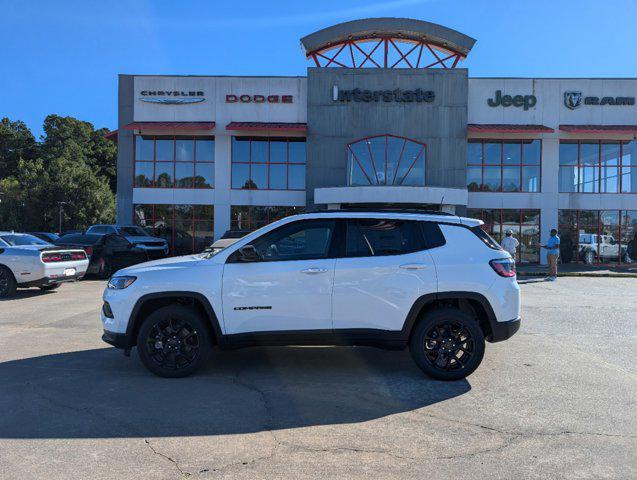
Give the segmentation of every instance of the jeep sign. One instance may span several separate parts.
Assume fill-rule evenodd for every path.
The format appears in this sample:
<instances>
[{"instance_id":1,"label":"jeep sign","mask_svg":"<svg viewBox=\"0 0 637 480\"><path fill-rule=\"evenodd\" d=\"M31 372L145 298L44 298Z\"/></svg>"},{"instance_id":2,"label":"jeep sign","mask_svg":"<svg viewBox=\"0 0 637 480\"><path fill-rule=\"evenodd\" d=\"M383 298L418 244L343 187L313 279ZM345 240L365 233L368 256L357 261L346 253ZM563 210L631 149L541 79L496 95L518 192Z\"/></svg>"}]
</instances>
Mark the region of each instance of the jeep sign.
<instances>
[{"instance_id":1,"label":"jeep sign","mask_svg":"<svg viewBox=\"0 0 637 480\"><path fill-rule=\"evenodd\" d=\"M511 106L518 107L522 107L525 111L535 106L537 102L537 99L535 95L502 95L501 90L496 90L494 98L487 99L487 104L491 107L499 107L497 106L507 107Z\"/></svg>"}]
</instances>

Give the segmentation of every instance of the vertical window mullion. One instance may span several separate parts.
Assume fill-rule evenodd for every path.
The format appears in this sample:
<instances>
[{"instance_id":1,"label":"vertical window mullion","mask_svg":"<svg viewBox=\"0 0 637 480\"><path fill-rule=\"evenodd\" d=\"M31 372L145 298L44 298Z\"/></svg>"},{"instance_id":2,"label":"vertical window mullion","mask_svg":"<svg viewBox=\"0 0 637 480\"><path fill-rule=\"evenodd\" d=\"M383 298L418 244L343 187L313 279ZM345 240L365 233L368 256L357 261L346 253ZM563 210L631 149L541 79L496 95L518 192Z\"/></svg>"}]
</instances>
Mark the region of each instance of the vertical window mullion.
<instances>
[{"instance_id":1,"label":"vertical window mullion","mask_svg":"<svg viewBox=\"0 0 637 480\"><path fill-rule=\"evenodd\" d=\"M581 181L582 177L581 172L581 162L580 158L581 152L581 141L578 140L577 145L578 145L577 150L578 150L577 155L577 192L580 193L581 191Z\"/></svg>"},{"instance_id":2,"label":"vertical window mullion","mask_svg":"<svg viewBox=\"0 0 637 480\"><path fill-rule=\"evenodd\" d=\"M520 192L524 191L523 186L523 176L522 174L523 168L522 166L524 162L523 153L523 143L524 142L520 141L520 159L518 167L519 169L519 187L518 191Z\"/></svg>"},{"instance_id":3,"label":"vertical window mullion","mask_svg":"<svg viewBox=\"0 0 637 480\"><path fill-rule=\"evenodd\" d=\"M290 164L289 157L289 152L290 142L288 137L286 140L286 190L290 190L289 183L289 168Z\"/></svg>"},{"instance_id":4,"label":"vertical window mullion","mask_svg":"<svg viewBox=\"0 0 637 480\"><path fill-rule=\"evenodd\" d=\"M156 138L157 137L153 136L153 177L152 186L156 188L155 176L156 178Z\"/></svg>"},{"instance_id":5,"label":"vertical window mullion","mask_svg":"<svg viewBox=\"0 0 637 480\"><path fill-rule=\"evenodd\" d=\"M195 182L196 176L197 153L197 144L196 137L193 137L193 170L192 183L191 188L196 188Z\"/></svg>"},{"instance_id":6,"label":"vertical window mullion","mask_svg":"<svg viewBox=\"0 0 637 480\"><path fill-rule=\"evenodd\" d=\"M602 193L601 185L602 183L601 178L602 180L601 159L601 146L602 144L601 139L598 144L598 193Z\"/></svg>"},{"instance_id":7,"label":"vertical window mullion","mask_svg":"<svg viewBox=\"0 0 637 480\"><path fill-rule=\"evenodd\" d=\"M500 141L501 145L501 153L500 166L501 170L500 187L499 192L504 192L503 184L503 180L504 150L504 141L502 140Z\"/></svg>"},{"instance_id":8,"label":"vertical window mullion","mask_svg":"<svg viewBox=\"0 0 637 480\"><path fill-rule=\"evenodd\" d=\"M269 190L271 189L270 184L270 169L271 161L270 148L271 140L269 137L267 140L267 155L266 159L267 163L267 189Z\"/></svg>"},{"instance_id":9,"label":"vertical window mullion","mask_svg":"<svg viewBox=\"0 0 637 480\"><path fill-rule=\"evenodd\" d=\"M485 141L481 139L481 147L482 151L481 158L481 180L480 191L484 191L484 180L485 160L485 144L484 146Z\"/></svg>"}]
</instances>

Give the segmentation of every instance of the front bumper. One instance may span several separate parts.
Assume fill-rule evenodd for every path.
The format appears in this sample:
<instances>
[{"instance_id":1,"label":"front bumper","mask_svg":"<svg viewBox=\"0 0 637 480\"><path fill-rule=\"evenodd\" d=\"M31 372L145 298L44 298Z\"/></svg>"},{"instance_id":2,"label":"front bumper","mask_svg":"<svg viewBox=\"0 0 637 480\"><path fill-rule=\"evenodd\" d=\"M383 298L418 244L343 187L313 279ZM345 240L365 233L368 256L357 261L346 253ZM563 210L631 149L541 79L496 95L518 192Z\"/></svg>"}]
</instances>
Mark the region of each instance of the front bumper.
<instances>
[{"instance_id":1,"label":"front bumper","mask_svg":"<svg viewBox=\"0 0 637 480\"><path fill-rule=\"evenodd\" d=\"M105 330L103 331L102 340L105 342L117 348L122 349L130 349L132 345L131 344L129 336L125 333L116 333Z\"/></svg>"},{"instance_id":2,"label":"front bumper","mask_svg":"<svg viewBox=\"0 0 637 480\"><path fill-rule=\"evenodd\" d=\"M519 317L513 320L502 322L492 322L491 327L492 333L488 336L487 340L492 343L502 341L507 339L514 335L519 329L521 324L521 320Z\"/></svg>"}]
</instances>

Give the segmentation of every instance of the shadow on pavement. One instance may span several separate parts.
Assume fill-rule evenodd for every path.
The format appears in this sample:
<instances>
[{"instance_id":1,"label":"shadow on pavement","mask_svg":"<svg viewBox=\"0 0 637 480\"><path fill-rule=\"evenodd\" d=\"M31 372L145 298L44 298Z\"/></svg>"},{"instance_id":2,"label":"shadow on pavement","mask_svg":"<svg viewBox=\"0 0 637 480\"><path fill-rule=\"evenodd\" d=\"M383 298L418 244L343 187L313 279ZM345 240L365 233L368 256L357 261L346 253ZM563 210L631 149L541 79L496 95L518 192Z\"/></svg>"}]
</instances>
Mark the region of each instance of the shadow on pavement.
<instances>
[{"instance_id":1,"label":"shadow on pavement","mask_svg":"<svg viewBox=\"0 0 637 480\"><path fill-rule=\"evenodd\" d=\"M146 372L135 354L128 358L112 348L72 352L0 363L0 438L75 438L189 436L245 433L288 428L361 422L420 408L464 394L470 390L468 381L442 382L429 379L414 365L407 351L394 352L368 348L308 347L256 348L214 353L208 366L197 375L183 379L163 379Z\"/></svg>"},{"instance_id":2,"label":"shadow on pavement","mask_svg":"<svg viewBox=\"0 0 637 480\"><path fill-rule=\"evenodd\" d=\"M4 298L0 298L0 302L24 299L39 296L53 295L57 292L55 290L45 291L40 289L36 287L25 289L18 289L14 295L9 297Z\"/></svg>"}]
</instances>

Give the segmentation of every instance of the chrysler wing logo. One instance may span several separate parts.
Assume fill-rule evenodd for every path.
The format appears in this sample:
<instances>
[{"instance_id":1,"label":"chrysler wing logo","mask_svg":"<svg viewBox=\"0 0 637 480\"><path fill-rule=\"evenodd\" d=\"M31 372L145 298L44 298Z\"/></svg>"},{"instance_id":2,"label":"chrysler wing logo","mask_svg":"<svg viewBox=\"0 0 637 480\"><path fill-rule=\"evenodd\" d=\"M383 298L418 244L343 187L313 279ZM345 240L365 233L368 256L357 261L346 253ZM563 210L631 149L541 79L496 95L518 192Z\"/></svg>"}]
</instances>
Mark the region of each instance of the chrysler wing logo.
<instances>
[{"instance_id":1,"label":"chrysler wing logo","mask_svg":"<svg viewBox=\"0 0 637 480\"><path fill-rule=\"evenodd\" d=\"M202 98L158 98L140 97L141 101L149 103L166 104L176 105L183 104L191 104L203 102L206 99Z\"/></svg>"},{"instance_id":2,"label":"chrysler wing logo","mask_svg":"<svg viewBox=\"0 0 637 480\"><path fill-rule=\"evenodd\" d=\"M566 107L572 110L580 106L582 102L582 92L578 91L568 91L564 93L564 103Z\"/></svg>"},{"instance_id":3,"label":"chrysler wing logo","mask_svg":"<svg viewBox=\"0 0 637 480\"><path fill-rule=\"evenodd\" d=\"M166 90L142 90L140 94L139 100L148 103L172 105L197 104L205 101L204 91L186 91L176 90L172 91Z\"/></svg>"}]
</instances>

